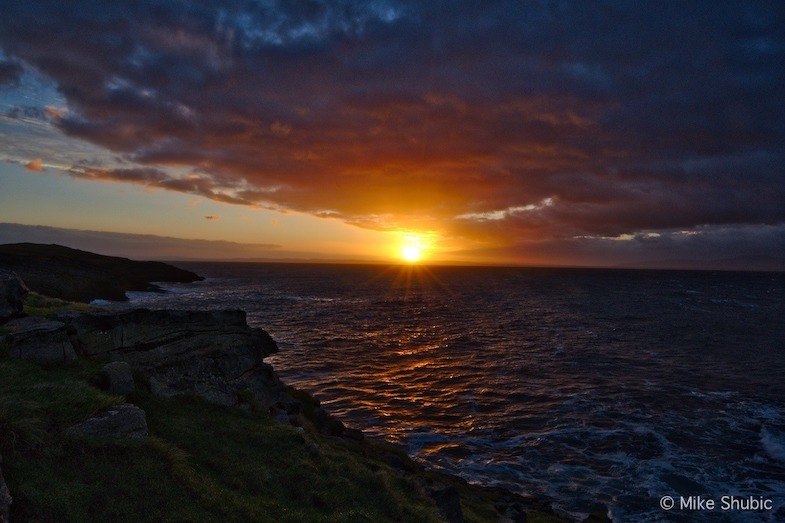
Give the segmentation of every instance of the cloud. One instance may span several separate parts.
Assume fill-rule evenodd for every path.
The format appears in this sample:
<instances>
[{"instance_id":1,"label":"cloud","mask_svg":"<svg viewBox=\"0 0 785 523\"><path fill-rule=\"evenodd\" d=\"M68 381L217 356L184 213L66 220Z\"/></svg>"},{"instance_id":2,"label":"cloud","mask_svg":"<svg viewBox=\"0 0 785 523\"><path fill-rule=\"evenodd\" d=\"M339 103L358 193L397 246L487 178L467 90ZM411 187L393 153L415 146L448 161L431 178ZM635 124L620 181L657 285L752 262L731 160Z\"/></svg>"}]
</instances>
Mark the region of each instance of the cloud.
<instances>
[{"instance_id":1,"label":"cloud","mask_svg":"<svg viewBox=\"0 0 785 523\"><path fill-rule=\"evenodd\" d=\"M14 86L18 84L23 71L21 64L14 60L4 60L0 56L0 86Z\"/></svg>"},{"instance_id":2,"label":"cloud","mask_svg":"<svg viewBox=\"0 0 785 523\"><path fill-rule=\"evenodd\" d=\"M46 171L42 164L42 158L37 158L25 164L25 166L28 170L36 172L42 172Z\"/></svg>"},{"instance_id":3,"label":"cloud","mask_svg":"<svg viewBox=\"0 0 785 523\"><path fill-rule=\"evenodd\" d=\"M569 238L548 238L520 241L512 245L485 247L463 250L451 253L456 259L483 260L492 259L505 263L526 263L534 265L597 266L616 266L704 268L717 268L739 270L785 270L785 224L766 226L704 226L688 230L675 230L646 231L609 237L578 236ZM728 264L723 261L739 258L734 264Z\"/></svg>"},{"instance_id":4,"label":"cloud","mask_svg":"<svg viewBox=\"0 0 785 523\"><path fill-rule=\"evenodd\" d=\"M67 115L69 111L67 107L60 107L53 105L46 105L44 108L44 113L48 118L56 120L61 120Z\"/></svg>"},{"instance_id":5,"label":"cloud","mask_svg":"<svg viewBox=\"0 0 785 523\"><path fill-rule=\"evenodd\" d=\"M11 0L0 23L0 47L16 64L26 63L50 78L67 102L68 111L46 110L52 124L69 136L101 146L122 160L124 168L74 169L69 174L82 179L135 183L207 197L220 202L297 210L378 229L420 228L505 249L547 240L577 248L577 237L604 246L604 239L650 231L765 227L785 223L785 109L778 94L785 91L783 5L768 2L647 4L529 3L502 1L456 6L400 0L295 3L201 2L111 3L97 9L89 2L26 2Z\"/></svg>"},{"instance_id":6,"label":"cloud","mask_svg":"<svg viewBox=\"0 0 785 523\"><path fill-rule=\"evenodd\" d=\"M228 181L222 181L208 174L194 174L183 176L173 176L162 170L154 168L93 168L73 167L65 172L76 179L131 183L148 187L192 194L225 203L253 206L260 206L259 201L255 195L241 193L238 185L229 185Z\"/></svg>"}]
</instances>

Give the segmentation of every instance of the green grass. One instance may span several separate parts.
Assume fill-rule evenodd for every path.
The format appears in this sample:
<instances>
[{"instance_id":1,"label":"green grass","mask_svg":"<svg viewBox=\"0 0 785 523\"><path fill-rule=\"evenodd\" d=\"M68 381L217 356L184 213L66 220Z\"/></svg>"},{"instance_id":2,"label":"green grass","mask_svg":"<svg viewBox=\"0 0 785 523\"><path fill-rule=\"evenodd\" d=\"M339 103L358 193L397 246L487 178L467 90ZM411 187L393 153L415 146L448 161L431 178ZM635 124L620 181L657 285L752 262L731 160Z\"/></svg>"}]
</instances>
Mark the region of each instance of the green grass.
<instances>
[{"instance_id":1,"label":"green grass","mask_svg":"<svg viewBox=\"0 0 785 523\"><path fill-rule=\"evenodd\" d=\"M250 521L438 521L438 515L415 481L401 477L385 465L329 441L306 442L313 436L298 434L293 427L279 425L255 412L212 405L193 397L161 399L141 390L128 399L146 410L151 437L141 442L102 442L71 439L62 435L65 428L123 400L91 386L99 371L99 365L81 361L71 365L43 368L29 363L0 359L0 449L5 477L14 498L11 517L16 520Z\"/></svg>"},{"instance_id":2,"label":"green grass","mask_svg":"<svg viewBox=\"0 0 785 523\"><path fill-rule=\"evenodd\" d=\"M88 304L68 301L42 295L31 291L25 298L24 303L24 313L31 316L51 316L60 312L68 311L87 312L94 309Z\"/></svg>"},{"instance_id":3,"label":"green grass","mask_svg":"<svg viewBox=\"0 0 785 523\"><path fill-rule=\"evenodd\" d=\"M294 522L439 521L440 517L424 488L429 481L453 483L460 491L464 513L470 521L496 521L496 494L434 472L403 474L389 467L385 458L393 454L398 462L411 462L400 448L381 443L359 443L321 438L305 418L301 418L307 430L301 435L292 426L276 424L246 401L247 409L217 406L187 395L163 400L140 387L126 399L108 394L97 387L101 363L82 360L65 365L42 366L0 357L0 452L4 476L14 499L11 517L17 521L256 521ZM64 429L123 400L145 409L150 435L145 441L94 441L65 437ZM313 410L317 402L302 392L291 390L307 402L305 410ZM546 514L529 513L529 521L557 521Z\"/></svg>"}]
</instances>

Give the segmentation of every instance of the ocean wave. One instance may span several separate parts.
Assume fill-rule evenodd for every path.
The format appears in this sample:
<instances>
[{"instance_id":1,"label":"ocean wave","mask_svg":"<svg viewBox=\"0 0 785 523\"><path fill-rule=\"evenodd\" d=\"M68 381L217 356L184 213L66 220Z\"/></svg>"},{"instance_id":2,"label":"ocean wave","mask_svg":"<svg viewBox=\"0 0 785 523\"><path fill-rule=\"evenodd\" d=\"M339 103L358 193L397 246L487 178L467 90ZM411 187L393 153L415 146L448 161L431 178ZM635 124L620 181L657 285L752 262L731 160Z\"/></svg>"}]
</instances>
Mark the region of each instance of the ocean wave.
<instances>
[{"instance_id":1,"label":"ocean wave","mask_svg":"<svg viewBox=\"0 0 785 523\"><path fill-rule=\"evenodd\" d=\"M785 462L785 433L771 431L765 427L762 428L760 437L762 445L767 455L773 459L781 462Z\"/></svg>"},{"instance_id":2,"label":"ocean wave","mask_svg":"<svg viewBox=\"0 0 785 523\"><path fill-rule=\"evenodd\" d=\"M626 279L599 271L538 273L476 269L439 273L440 286L405 288L372 267L307 266L265 266L258 269L204 266L215 277L184 293L132 297L130 306L241 308L249 312L249 323L268 329L282 350L268 359L286 382L314 393L326 408L354 426L403 444L417 460L477 483L500 486L550 501L557 510L575 517L606 509L614 521L657 521L665 518L656 503L659 496L690 493L770 496L785 504L785 387L784 326L779 319L783 294L768 278L735 274L654 274ZM748 520L766 521L766 514L754 514Z\"/></svg>"}]
</instances>

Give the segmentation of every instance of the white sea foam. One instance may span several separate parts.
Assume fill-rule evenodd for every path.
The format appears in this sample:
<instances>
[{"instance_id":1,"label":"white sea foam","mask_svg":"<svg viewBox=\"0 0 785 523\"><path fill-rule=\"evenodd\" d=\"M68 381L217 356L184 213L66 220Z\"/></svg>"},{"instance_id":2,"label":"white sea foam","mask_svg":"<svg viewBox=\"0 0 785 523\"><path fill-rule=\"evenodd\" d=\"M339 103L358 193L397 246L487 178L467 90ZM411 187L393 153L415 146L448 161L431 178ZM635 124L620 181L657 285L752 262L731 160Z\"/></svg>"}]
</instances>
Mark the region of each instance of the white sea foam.
<instances>
[{"instance_id":1,"label":"white sea foam","mask_svg":"<svg viewBox=\"0 0 785 523\"><path fill-rule=\"evenodd\" d=\"M90 300L89 305L94 306L105 306L113 304L110 301L102 299L95 299L91 301Z\"/></svg>"},{"instance_id":2,"label":"white sea foam","mask_svg":"<svg viewBox=\"0 0 785 523\"><path fill-rule=\"evenodd\" d=\"M771 431L765 427L761 431L761 442L766 453L773 459L781 462L785 462L785 434Z\"/></svg>"}]
</instances>

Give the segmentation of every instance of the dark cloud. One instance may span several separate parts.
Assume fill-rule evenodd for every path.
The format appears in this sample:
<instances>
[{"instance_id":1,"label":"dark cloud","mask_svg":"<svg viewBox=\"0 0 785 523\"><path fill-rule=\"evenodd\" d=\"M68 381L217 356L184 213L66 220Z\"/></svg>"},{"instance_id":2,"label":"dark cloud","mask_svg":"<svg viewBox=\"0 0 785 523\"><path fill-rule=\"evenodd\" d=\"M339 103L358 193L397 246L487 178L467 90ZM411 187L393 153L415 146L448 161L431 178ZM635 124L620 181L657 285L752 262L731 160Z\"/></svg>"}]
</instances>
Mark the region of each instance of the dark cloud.
<instances>
[{"instance_id":1,"label":"dark cloud","mask_svg":"<svg viewBox=\"0 0 785 523\"><path fill-rule=\"evenodd\" d=\"M0 11L0 45L7 56L30 64L53 80L70 107L52 119L65 133L107 147L138 168L72 172L82 178L140 183L228 202L299 210L375 228L428 227L453 235L513 246L547 238L569 243L642 231L778 225L785 221L785 109L780 96L785 90L785 8L781 2L564 2L552 3L490 2L450 4L398 1L233 2L111 2L98 8L87 2L6 1ZM170 167L190 169L190 176L168 175Z\"/></svg>"},{"instance_id":2,"label":"dark cloud","mask_svg":"<svg viewBox=\"0 0 785 523\"><path fill-rule=\"evenodd\" d=\"M0 57L0 86L12 86L17 85L23 71L21 64L13 60L4 60Z\"/></svg>"},{"instance_id":3,"label":"dark cloud","mask_svg":"<svg viewBox=\"0 0 785 523\"><path fill-rule=\"evenodd\" d=\"M212 176L205 174L194 174L183 177L175 177L161 170L153 168L114 168L116 169L74 167L66 172L74 178L96 181L106 181L130 183L156 188L186 193L204 197L220 202L243 205L258 206L256 199L235 196L226 192L237 187L231 187Z\"/></svg>"},{"instance_id":4,"label":"dark cloud","mask_svg":"<svg viewBox=\"0 0 785 523\"><path fill-rule=\"evenodd\" d=\"M701 268L713 268L729 270L772 270L785 271L785 225L773 226L706 226L688 230L672 230L657 232L642 232L608 237L590 236L567 238L549 238L519 242L513 245L467 250L451 253L456 259L497 260L538 265L558 264L568 266L625 266L696 269Z\"/></svg>"}]
</instances>

